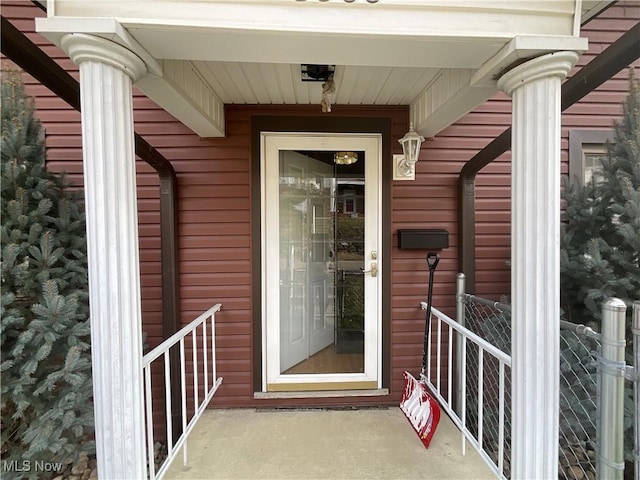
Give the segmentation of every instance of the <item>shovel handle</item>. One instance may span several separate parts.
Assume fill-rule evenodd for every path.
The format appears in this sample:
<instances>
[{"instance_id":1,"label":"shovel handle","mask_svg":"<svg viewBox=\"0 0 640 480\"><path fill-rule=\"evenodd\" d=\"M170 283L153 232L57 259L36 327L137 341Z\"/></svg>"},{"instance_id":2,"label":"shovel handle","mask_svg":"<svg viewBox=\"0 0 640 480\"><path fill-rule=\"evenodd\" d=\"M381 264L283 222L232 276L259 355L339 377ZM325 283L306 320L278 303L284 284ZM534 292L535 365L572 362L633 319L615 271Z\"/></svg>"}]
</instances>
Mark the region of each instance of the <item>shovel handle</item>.
<instances>
[{"instance_id":1,"label":"shovel handle","mask_svg":"<svg viewBox=\"0 0 640 480\"><path fill-rule=\"evenodd\" d=\"M429 252L427 256L427 265L431 274L435 270L438 264L440 259L439 254L433 252Z\"/></svg>"},{"instance_id":2,"label":"shovel handle","mask_svg":"<svg viewBox=\"0 0 640 480\"><path fill-rule=\"evenodd\" d=\"M429 330L432 306L433 286L434 273L439 261L439 254L434 252L429 252L427 256L427 265L429 269L428 298L427 296L427 310L426 314L424 338L423 350L422 369L421 376L424 376L427 364L427 355L429 340Z\"/></svg>"}]
</instances>

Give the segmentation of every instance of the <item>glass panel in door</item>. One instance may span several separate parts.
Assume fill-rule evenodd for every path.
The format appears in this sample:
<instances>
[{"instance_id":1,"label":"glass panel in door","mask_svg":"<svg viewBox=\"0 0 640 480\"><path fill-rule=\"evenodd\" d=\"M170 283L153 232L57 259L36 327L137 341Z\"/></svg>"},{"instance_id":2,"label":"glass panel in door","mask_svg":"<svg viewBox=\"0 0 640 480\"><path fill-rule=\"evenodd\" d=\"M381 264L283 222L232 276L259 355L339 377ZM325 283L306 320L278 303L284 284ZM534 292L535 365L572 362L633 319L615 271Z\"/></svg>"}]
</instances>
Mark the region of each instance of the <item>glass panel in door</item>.
<instances>
[{"instance_id":1,"label":"glass panel in door","mask_svg":"<svg viewBox=\"0 0 640 480\"><path fill-rule=\"evenodd\" d=\"M377 254L380 243L380 154L381 136L377 134L350 134L274 133L264 132L262 136L262 227L263 387L264 392L381 388L381 295L380 260ZM336 163L336 153L350 151L358 161Z\"/></svg>"},{"instance_id":2,"label":"glass panel in door","mask_svg":"<svg viewBox=\"0 0 640 480\"><path fill-rule=\"evenodd\" d=\"M350 164L335 163L336 151L318 150L280 150L278 163L279 209L280 355L280 374L320 374L363 373L365 366L364 355L365 313L364 290L365 248L365 151L350 152L359 160Z\"/></svg>"}]
</instances>

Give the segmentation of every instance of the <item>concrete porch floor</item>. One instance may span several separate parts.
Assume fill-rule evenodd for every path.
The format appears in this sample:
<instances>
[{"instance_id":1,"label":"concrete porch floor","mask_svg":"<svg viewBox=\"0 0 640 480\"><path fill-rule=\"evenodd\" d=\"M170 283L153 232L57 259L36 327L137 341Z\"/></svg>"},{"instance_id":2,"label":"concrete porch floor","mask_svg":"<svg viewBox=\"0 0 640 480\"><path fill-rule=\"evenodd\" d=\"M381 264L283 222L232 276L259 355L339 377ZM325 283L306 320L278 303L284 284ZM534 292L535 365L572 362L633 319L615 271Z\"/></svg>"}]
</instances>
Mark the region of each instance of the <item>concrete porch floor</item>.
<instances>
[{"instance_id":1,"label":"concrete porch floor","mask_svg":"<svg viewBox=\"0 0 640 480\"><path fill-rule=\"evenodd\" d=\"M415 432L398 407L376 409L346 410L266 410L244 409L212 409L206 410L188 439L188 469L184 471L181 452L175 460L165 478L170 479L416 479L490 479L495 478L484 462L469 444L463 457L461 450L461 434L444 412L429 449L424 448Z\"/></svg>"}]
</instances>

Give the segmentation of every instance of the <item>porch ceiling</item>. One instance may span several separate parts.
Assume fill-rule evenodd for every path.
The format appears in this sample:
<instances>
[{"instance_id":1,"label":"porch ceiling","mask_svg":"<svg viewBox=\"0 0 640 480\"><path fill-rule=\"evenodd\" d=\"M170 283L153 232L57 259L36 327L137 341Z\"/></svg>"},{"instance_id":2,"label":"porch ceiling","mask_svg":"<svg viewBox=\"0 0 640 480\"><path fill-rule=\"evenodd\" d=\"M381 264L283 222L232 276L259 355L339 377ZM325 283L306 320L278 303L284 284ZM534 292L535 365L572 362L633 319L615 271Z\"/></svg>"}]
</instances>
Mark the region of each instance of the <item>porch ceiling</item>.
<instances>
[{"instance_id":1,"label":"porch ceiling","mask_svg":"<svg viewBox=\"0 0 640 480\"><path fill-rule=\"evenodd\" d=\"M465 0L388 0L380 3L308 0L234 1L212 0L188 1L166 0L48 0L48 18L37 20L37 30L55 42L68 32L96 34L127 46L147 62L150 74L137 84L143 92L201 136L224 136L224 104L317 104L320 112L321 82L302 82L300 64L335 64L336 105L411 105L411 121L422 135L433 136L495 93L495 76L514 61L558 50L585 50L586 41L577 37L581 14L589 15L607 2L584 1L576 19L574 0L522 0L518 2Z\"/></svg>"}]
</instances>

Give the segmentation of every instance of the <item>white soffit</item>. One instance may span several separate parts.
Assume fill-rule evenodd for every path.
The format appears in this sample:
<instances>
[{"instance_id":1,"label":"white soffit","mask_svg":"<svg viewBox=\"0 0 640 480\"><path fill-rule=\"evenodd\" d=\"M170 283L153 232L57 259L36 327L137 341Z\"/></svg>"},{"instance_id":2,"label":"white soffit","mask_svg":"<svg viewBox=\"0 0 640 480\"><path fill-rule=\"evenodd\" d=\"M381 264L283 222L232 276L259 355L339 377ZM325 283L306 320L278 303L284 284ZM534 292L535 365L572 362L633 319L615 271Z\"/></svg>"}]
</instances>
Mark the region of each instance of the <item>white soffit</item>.
<instances>
[{"instance_id":1,"label":"white soffit","mask_svg":"<svg viewBox=\"0 0 640 480\"><path fill-rule=\"evenodd\" d=\"M557 50L556 39L576 40L574 10L580 4L570 0L521 0L514 2L503 0L387 0L373 4L360 0L349 3L342 0L254 0L234 1L212 0L49 0L49 19L38 19L37 30L54 41L65 32L91 33L109 38L130 48L155 67L138 85L147 95L201 136L224 136L223 104L316 104L321 99L321 85L316 82L301 82L299 69L301 63L336 64L336 104L411 105L411 117L417 130L426 137L434 135L495 93L494 75L514 56L503 54L514 38L547 39L546 44L525 49L518 58Z\"/></svg>"},{"instance_id":2,"label":"white soffit","mask_svg":"<svg viewBox=\"0 0 640 480\"><path fill-rule=\"evenodd\" d=\"M162 60L161 64L163 73L161 77L152 75L147 76L138 81L137 86L151 99L182 122L201 137L220 137L225 136L224 104L215 91L202 77L192 62L179 60Z\"/></svg>"},{"instance_id":3,"label":"white soffit","mask_svg":"<svg viewBox=\"0 0 640 480\"><path fill-rule=\"evenodd\" d=\"M582 52L587 50L588 42L586 38L574 37L545 37L517 36L477 70L443 69L435 79L411 105L410 118L416 130L426 137L432 137L493 95L496 90L496 80L505 70L521 60L532 58L548 53L562 51L571 51Z\"/></svg>"},{"instance_id":4,"label":"white soffit","mask_svg":"<svg viewBox=\"0 0 640 480\"><path fill-rule=\"evenodd\" d=\"M319 104L322 93L322 82L301 81L301 69L299 64L283 64L239 62L214 62L194 61L193 63L204 79L213 89L225 104ZM336 86L334 104L343 105L409 105L439 73L439 69L410 68L400 67L369 67L336 65L334 79Z\"/></svg>"},{"instance_id":5,"label":"white soffit","mask_svg":"<svg viewBox=\"0 0 640 480\"><path fill-rule=\"evenodd\" d=\"M203 79L191 62L180 60L158 61L141 45L113 18L100 18L80 19L64 18L36 18L36 30L58 46L62 37L69 32L93 34L121 45L132 51L142 59L147 66L149 74L138 81L136 85L151 99L170 113L201 137L217 137L224 136L224 105L215 92Z\"/></svg>"}]
</instances>

